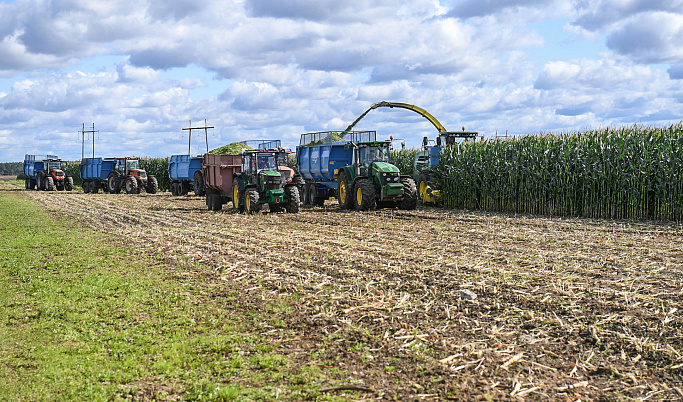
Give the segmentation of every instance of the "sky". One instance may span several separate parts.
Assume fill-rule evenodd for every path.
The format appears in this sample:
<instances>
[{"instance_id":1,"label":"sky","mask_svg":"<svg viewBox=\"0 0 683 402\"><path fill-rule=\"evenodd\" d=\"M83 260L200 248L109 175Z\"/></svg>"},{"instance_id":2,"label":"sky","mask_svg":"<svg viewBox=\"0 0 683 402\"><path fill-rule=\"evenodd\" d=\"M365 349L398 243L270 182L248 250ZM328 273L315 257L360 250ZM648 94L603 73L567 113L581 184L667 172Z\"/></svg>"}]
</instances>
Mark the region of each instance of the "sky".
<instances>
[{"instance_id":1,"label":"sky","mask_svg":"<svg viewBox=\"0 0 683 402\"><path fill-rule=\"evenodd\" d=\"M345 0L12 0L0 0L0 162L22 161L25 154L55 154L68 161L94 156L102 157L131 156L161 157L188 153L188 133L183 128L207 125L209 150L235 141L279 138L285 146L295 148L302 133L342 129L378 101L406 102L426 109L451 131L464 127L485 136L570 132L636 124L663 126L683 120L683 0ZM404 139L408 147L418 147L426 135L432 140L438 132L428 121L410 110L381 108L371 111L354 129L376 131L378 137ZM206 152L205 132L192 131L190 154ZM95 134L80 134L81 129L91 130L94 123Z\"/></svg>"}]
</instances>

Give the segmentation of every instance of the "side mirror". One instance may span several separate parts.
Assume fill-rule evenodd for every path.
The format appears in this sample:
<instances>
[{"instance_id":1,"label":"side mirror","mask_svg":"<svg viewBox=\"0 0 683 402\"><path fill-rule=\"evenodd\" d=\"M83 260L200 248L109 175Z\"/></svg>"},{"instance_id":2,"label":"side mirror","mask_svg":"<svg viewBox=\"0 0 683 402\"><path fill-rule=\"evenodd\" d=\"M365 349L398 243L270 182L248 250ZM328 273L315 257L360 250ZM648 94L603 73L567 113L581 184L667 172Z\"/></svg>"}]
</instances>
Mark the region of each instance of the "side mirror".
<instances>
[{"instance_id":1,"label":"side mirror","mask_svg":"<svg viewBox=\"0 0 683 402\"><path fill-rule=\"evenodd\" d=\"M344 148L345 151L348 151L350 148L348 143L345 143Z\"/></svg>"},{"instance_id":2,"label":"side mirror","mask_svg":"<svg viewBox=\"0 0 683 402\"><path fill-rule=\"evenodd\" d=\"M423 139L423 141L422 146L425 147L428 145L428 137L425 136Z\"/></svg>"},{"instance_id":3,"label":"side mirror","mask_svg":"<svg viewBox=\"0 0 683 402\"><path fill-rule=\"evenodd\" d=\"M436 142L437 146L441 146L441 137L437 137L436 140Z\"/></svg>"}]
</instances>

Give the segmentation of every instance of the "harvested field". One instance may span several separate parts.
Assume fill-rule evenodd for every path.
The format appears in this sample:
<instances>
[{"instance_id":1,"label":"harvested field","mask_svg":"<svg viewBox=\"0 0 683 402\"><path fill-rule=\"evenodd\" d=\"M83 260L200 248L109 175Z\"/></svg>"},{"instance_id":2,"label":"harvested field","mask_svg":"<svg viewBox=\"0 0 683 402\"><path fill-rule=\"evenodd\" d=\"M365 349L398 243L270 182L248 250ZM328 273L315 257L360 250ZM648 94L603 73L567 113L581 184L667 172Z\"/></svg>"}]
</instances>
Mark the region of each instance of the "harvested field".
<instances>
[{"instance_id":1,"label":"harvested field","mask_svg":"<svg viewBox=\"0 0 683 402\"><path fill-rule=\"evenodd\" d=\"M331 200L322 208L304 209L298 215L266 213L254 216L207 211L202 197L173 197L168 193L140 196L28 191L24 192L56 215L74 217L82 226L130 238L131 247L143 247L143 252L163 255L174 271L168 274L196 278L218 299L226 289L243 289L243 302L230 308L251 308L264 299L296 299L295 308L278 313L287 327L264 331L263 336L291 361L303 365L315 360L333 376L339 368L353 376L339 379L348 386L319 390L323 393L355 392L355 398L414 400L683 400L683 334L681 321L683 286L683 228L679 225L498 215L426 208L413 211L383 210L366 213L341 212Z\"/></svg>"}]
</instances>

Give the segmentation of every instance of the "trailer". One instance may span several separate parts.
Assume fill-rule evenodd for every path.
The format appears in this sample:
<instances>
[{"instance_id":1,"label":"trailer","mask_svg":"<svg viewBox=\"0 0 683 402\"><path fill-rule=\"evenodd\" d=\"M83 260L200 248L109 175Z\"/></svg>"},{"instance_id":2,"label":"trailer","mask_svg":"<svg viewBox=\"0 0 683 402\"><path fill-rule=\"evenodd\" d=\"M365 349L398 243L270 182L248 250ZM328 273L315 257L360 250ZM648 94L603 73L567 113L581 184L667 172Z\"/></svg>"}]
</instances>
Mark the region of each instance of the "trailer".
<instances>
[{"instance_id":1,"label":"trailer","mask_svg":"<svg viewBox=\"0 0 683 402\"><path fill-rule=\"evenodd\" d=\"M238 155L218 155L204 154L203 168L206 190L206 204L208 209L212 211L220 211L226 202L232 202L234 211L253 213L260 211L262 206L267 204L271 212L280 212L284 209L291 213L295 213L299 211L300 200L298 187L293 182L287 182L282 174L278 169L277 151L265 150L252 150L243 152Z\"/></svg>"},{"instance_id":2,"label":"trailer","mask_svg":"<svg viewBox=\"0 0 683 402\"><path fill-rule=\"evenodd\" d=\"M375 131L344 131L342 132L319 132L302 134L296 155L298 171L305 182L303 186L303 205L322 205L329 197L336 197L341 209L367 210L376 207L398 207L402 209L415 209L417 200L417 192L414 180L410 176L402 175L398 168L391 163L391 141L377 141Z\"/></svg>"},{"instance_id":3,"label":"trailer","mask_svg":"<svg viewBox=\"0 0 683 402\"><path fill-rule=\"evenodd\" d=\"M192 157L191 155L172 155L169 160L168 165L169 176L171 183L171 192L173 196L187 195L192 188L196 196L204 196L206 189L204 183L204 177L202 169L203 156Z\"/></svg>"},{"instance_id":4,"label":"trailer","mask_svg":"<svg viewBox=\"0 0 683 402\"><path fill-rule=\"evenodd\" d=\"M83 182L83 189L84 193L97 193L101 187L105 193L119 194L123 188L127 194L139 194L143 188L147 193L154 194L158 191L158 183L156 177L152 175L148 176L145 170L141 169L139 159L135 157L119 157L115 158L83 158L81 162L80 171Z\"/></svg>"},{"instance_id":5,"label":"trailer","mask_svg":"<svg viewBox=\"0 0 683 402\"><path fill-rule=\"evenodd\" d=\"M23 164L24 173L27 177L25 180L25 189L35 189L49 191L56 190L60 191L64 190L69 191L73 191L73 178L67 175L62 168L63 161L55 155L34 155L26 154Z\"/></svg>"}]
</instances>

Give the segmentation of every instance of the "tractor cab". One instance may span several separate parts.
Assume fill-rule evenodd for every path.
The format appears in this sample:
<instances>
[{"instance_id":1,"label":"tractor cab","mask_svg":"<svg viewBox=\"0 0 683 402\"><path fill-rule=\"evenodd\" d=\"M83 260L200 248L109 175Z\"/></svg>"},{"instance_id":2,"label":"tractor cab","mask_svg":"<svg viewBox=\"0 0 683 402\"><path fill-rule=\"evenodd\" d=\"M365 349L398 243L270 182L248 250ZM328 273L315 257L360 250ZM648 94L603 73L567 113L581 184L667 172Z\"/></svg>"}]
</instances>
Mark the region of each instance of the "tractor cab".
<instances>
[{"instance_id":1,"label":"tractor cab","mask_svg":"<svg viewBox=\"0 0 683 402\"><path fill-rule=\"evenodd\" d=\"M448 147L456 145L463 142L474 142L477 136L478 136L478 132L472 131L465 131L463 126L463 131L445 132L441 132L437 138L437 142L436 145L440 147L441 146Z\"/></svg>"},{"instance_id":2,"label":"tractor cab","mask_svg":"<svg viewBox=\"0 0 683 402\"><path fill-rule=\"evenodd\" d=\"M46 175L51 176L56 180L62 180L65 178L65 174L62 168L62 163L61 159L55 158L51 158L49 159L44 159L43 164Z\"/></svg>"},{"instance_id":3,"label":"tractor cab","mask_svg":"<svg viewBox=\"0 0 683 402\"><path fill-rule=\"evenodd\" d=\"M125 157L123 158L116 158L116 170L120 172L124 177L130 175L134 177L139 181L143 181L147 180L147 176L145 170L141 168L139 159L135 157Z\"/></svg>"}]
</instances>

